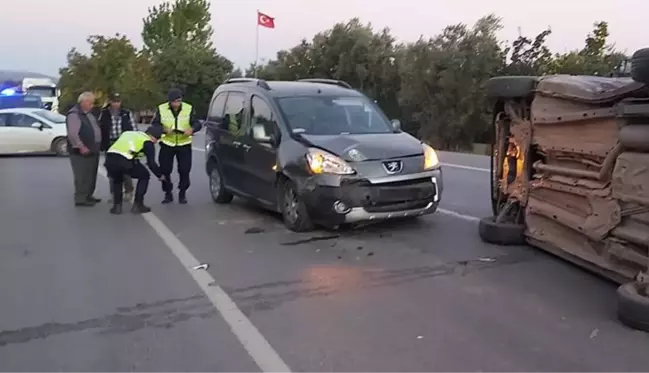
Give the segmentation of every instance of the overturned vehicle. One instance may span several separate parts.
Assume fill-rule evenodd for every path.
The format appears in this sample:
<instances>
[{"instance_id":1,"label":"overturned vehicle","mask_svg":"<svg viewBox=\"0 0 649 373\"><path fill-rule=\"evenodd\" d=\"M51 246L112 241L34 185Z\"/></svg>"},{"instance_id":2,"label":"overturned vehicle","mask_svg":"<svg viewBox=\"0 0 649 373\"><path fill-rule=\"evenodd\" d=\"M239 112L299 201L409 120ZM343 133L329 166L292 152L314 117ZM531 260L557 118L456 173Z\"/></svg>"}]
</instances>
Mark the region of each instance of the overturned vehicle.
<instances>
[{"instance_id":1,"label":"overturned vehicle","mask_svg":"<svg viewBox=\"0 0 649 373\"><path fill-rule=\"evenodd\" d=\"M503 245L529 244L557 255L618 282L618 317L625 325L649 332L649 48L635 52L631 61L631 77L606 77L559 75L539 77L511 76L492 78L487 85L487 92L494 105L494 138L491 156L491 196L494 216L481 219L478 231L483 241Z\"/></svg>"}]
</instances>

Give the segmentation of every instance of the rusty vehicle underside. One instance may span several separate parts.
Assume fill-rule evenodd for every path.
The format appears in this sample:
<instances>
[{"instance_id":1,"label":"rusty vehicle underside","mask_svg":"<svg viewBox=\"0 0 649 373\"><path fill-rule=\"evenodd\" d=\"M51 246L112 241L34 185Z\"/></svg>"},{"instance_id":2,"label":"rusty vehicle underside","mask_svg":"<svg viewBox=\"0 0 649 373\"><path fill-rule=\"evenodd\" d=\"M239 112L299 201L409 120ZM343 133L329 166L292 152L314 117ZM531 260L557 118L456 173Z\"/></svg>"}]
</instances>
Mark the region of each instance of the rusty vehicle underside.
<instances>
[{"instance_id":1,"label":"rusty vehicle underside","mask_svg":"<svg viewBox=\"0 0 649 373\"><path fill-rule=\"evenodd\" d=\"M634 287L635 302L631 311L633 320L624 324L649 331L649 290L647 277L649 264L649 85L629 78L614 78L587 76L556 75L541 77L496 77L489 82L488 89L491 98L495 99L491 181L494 216L480 221L480 235L486 242L508 245L529 244L560 256L622 284L629 283ZM638 319L637 314L647 314Z\"/></svg>"}]
</instances>

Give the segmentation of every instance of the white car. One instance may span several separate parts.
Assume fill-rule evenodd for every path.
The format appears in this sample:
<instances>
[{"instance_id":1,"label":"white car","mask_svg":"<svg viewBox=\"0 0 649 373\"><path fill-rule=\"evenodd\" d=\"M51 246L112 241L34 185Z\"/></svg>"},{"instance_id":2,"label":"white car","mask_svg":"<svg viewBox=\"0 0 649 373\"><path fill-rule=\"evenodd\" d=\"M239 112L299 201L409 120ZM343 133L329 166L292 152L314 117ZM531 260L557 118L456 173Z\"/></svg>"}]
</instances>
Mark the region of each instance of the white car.
<instances>
[{"instance_id":1,"label":"white car","mask_svg":"<svg viewBox=\"0 0 649 373\"><path fill-rule=\"evenodd\" d=\"M47 110L38 108L13 108L0 110L0 154L37 153L54 153L60 156L68 156L67 141L66 118L61 114Z\"/></svg>"}]
</instances>

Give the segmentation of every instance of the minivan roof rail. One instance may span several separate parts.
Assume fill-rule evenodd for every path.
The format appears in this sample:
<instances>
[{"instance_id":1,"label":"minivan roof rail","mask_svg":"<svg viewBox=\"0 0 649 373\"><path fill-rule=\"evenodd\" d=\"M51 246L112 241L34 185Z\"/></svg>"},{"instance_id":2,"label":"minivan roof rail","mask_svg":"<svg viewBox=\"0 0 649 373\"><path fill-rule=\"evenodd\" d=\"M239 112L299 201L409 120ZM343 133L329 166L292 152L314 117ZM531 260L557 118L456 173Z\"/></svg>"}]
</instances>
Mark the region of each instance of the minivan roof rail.
<instances>
[{"instance_id":1,"label":"minivan roof rail","mask_svg":"<svg viewBox=\"0 0 649 373\"><path fill-rule=\"evenodd\" d=\"M270 87L265 80L261 79L253 78L230 78L225 81L224 84L239 83L256 83L256 85L266 90L270 90L271 88Z\"/></svg>"},{"instance_id":2,"label":"minivan roof rail","mask_svg":"<svg viewBox=\"0 0 649 373\"><path fill-rule=\"evenodd\" d=\"M298 82L305 82L318 83L336 85L349 89L353 89L353 87L348 83L344 81L340 80L331 79L309 78L307 79L299 79Z\"/></svg>"}]
</instances>

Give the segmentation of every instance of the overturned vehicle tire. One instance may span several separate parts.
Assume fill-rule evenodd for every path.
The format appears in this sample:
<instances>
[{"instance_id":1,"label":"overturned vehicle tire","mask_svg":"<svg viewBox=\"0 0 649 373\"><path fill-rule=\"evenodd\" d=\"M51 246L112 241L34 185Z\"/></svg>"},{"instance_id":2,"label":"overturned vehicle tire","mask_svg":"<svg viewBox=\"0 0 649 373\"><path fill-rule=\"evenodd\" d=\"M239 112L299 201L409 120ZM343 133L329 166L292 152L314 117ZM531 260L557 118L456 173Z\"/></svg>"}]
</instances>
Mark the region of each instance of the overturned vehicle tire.
<instances>
[{"instance_id":1,"label":"overturned vehicle tire","mask_svg":"<svg viewBox=\"0 0 649 373\"><path fill-rule=\"evenodd\" d=\"M533 94L539 79L533 76L501 76L489 79L486 84L486 94L488 98L511 99L531 96Z\"/></svg>"},{"instance_id":2,"label":"overturned vehicle tire","mask_svg":"<svg viewBox=\"0 0 649 373\"><path fill-rule=\"evenodd\" d=\"M633 55L631 61L631 76L635 81L649 85L649 48L644 48L636 51Z\"/></svg>"},{"instance_id":3,"label":"overturned vehicle tire","mask_svg":"<svg viewBox=\"0 0 649 373\"><path fill-rule=\"evenodd\" d=\"M487 217L479 220L479 237L485 242L498 245L521 245L525 244L525 228L524 224L507 222L497 222L495 217Z\"/></svg>"},{"instance_id":4,"label":"overturned vehicle tire","mask_svg":"<svg viewBox=\"0 0 649 373\"><path fill-rule=\"evenodd\" d=\"M619 287L617 291L618 303L618 319L625 325L634 329L649 332L649 283L631 282Z\"/></svg>"}]
</instances>

